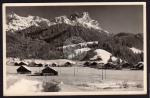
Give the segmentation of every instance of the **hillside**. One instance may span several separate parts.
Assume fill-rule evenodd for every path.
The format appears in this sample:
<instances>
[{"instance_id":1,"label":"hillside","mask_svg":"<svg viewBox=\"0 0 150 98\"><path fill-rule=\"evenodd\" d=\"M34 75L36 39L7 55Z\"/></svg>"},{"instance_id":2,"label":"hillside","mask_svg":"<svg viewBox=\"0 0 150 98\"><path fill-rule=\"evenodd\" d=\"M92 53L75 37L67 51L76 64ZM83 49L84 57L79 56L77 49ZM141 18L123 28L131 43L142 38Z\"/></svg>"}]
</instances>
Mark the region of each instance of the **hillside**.
<instances>
[{"instance_id":1,"label":"hillside","mask_svg":"<svg viewBox=\"0 0 150 98\"><path fill-rule=\"evenodd\" d=\"M17 30L12 32L12 30L7 30L6 34L7 52L6 50L7 57L31 58L42 59L61 59L65 58L64 54L62 49L58 49L58 47L62 47L64 42L69 38L75 36L80 37L86 42L98 41L98 44L94 44L86 46L91 49L88 52L87 50L87 54L83 60L88 60L94 56L95 55L94 51L97 49L103 49L109 52L114 56L122 59L129 62L136 63L143 60L143 52L139 54L140 53L134 53L130 48L134 47L135 48L141 50L143 50L143 35L141 34L135 34L122 32L114 35L110 34L105 30L101 29L97 22L91 23L92 19L91 19L87 13L84 13L82 17L80 18L76 15L78 14L71 15L70 19L68 21L68 18L64 17L56 17L55 20L55 24L47 26L41 26L31 25L23 29ZM88 23L88 25L90 23L93 25L91 27L84 25ZM62 20L65 18L67 21ZM12 21L14 20L10 20L8 21ZM72 21L77 21L75 22ZM6 23L9 24L11 23Z\"/></svg>"}]
</instances>

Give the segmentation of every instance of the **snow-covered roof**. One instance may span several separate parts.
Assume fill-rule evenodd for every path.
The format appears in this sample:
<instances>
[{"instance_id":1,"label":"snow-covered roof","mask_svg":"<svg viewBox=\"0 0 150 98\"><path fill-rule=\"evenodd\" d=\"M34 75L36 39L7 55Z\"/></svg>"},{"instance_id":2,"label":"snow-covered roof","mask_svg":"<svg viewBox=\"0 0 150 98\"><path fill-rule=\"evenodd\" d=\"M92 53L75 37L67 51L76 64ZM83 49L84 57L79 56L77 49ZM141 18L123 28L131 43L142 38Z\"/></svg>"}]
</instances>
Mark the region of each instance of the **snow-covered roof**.
<instances>
[{"instance_id":1,"label":"snow-covered roof","mask_svg":"<svg viewBox=\"0 0 150 98\"><path fill-rule=\"evenodd\" d=\"M31 69L25 65L21 65L19 68L22 66L23 67L30 71L31 71Z\"/></svg>"}]
</instances>

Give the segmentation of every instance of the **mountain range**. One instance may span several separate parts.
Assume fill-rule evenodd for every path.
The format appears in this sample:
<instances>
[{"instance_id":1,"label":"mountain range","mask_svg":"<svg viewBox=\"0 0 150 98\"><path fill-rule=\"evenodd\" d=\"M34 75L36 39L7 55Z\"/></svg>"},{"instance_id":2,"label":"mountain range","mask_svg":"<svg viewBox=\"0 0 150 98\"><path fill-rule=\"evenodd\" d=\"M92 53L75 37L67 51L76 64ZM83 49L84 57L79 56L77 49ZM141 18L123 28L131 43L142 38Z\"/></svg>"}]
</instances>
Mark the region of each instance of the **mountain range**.
<instances>
[{"instance_id":1,"label":"mountain range","mask_svg":"<svg viewBox=\"0 0 150 98\"><path fill-rule=\"evenodd\" d=\"M38 16L33 16L29 15L28 17L23 17L13 13L8 14L6 20L6 46L7 52L6 50L7 57L31 58L42 59L56 59L65 58L64 54L62 49L58 49L58 47L63 47L64 42L71 37L75 36L80 37L86 42L98 42L97 44L93 43L93 44L88 45L89 50L87 54L83 60L89 60L93 55L94 57L94 51L97 49L102 49L107 51L116 57L129 62L136 63L143 60L143 52L139 53L135 53L132 51L133 47L142 51L143 49L143 35L142 33L138 34L134 34L125 32L121 32L116 34L112 34L101 28L98 22L98 21L91 19L88 12L83 12L82 16L77 13L72 14L68 17L65 15L57 17L55 17L51 21L47 19L42 18Z\"/></svg>"},{"instance_id":2,"label":"mountain range","mask_svg":"<svg viewBox=\"0 0 150 98\"><path fill-rule=\"evenodd\" d=\"M82 26L86 28L95 29L100 31L103 29L98 25L100 24L96 21L91 19L88 13L89 12L83 12L81 16L81 17L77 14L79 13L71 14L69 18L65 15L57 17L56 17L51 21L50 21L47 19L42 18L38 16L34 16L28 15L28 17L22 17L14 13L11 13L7 15L7 24L6 22L7 26L6 31L16 32L14 31L16 31L25 29L31 26L44 27L45 27L45 28L53 25L60 24L64 23L72 26ZM104 31L107 33L110 33L106 31Z\"/></svg>"}]
</instances>

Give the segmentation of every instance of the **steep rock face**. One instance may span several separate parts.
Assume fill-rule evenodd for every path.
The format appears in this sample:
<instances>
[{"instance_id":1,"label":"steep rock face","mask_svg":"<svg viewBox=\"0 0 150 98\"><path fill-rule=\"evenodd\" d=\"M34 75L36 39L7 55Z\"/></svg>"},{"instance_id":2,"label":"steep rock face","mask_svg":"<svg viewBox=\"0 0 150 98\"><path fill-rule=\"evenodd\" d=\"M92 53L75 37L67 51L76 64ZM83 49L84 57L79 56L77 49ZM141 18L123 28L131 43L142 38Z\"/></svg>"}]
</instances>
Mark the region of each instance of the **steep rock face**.
<instances>
[{"instance_id":1,"label":"steep rock face","mask_svg":"<svg viewBox=\"0 0 150 98\"><path fill-rule=\"evenodd\" d=\"M28 15L28 17L23 17L16 14L15 13L11 13L7 15L6 24L6 31L10 31L13 32L21 30L28 28L32 26L36 26L45 27L43 28L58 24L65 24L63 23L73 26L82 26L86 28L91 29L98 30L99 32L103 32L102 31L108 34L110 32L108 32L105 30L104 30L100 27L98 22L90 18L89 13L87 12L83 12L81 16L80 17L78 13L71 14L69 18L65 15L57 17L55 17L53 21L49 21L48 19L45 19L38 16L34 16Z\"/></svg>"},{"instance_id":2,"label":"steep rock face","mask_svg":"<svg viewBox=\"0 0 150 98\"><path fill-rule=\"evenodd\" d=\"M88 12L83 12L81 18L78 13L72 14L71 13L70 18L66 18L68 17L64 15L65 16L60 16L55 18L55 22L58 24L59 23L64 23L75 26L82 26L86 28L100 30L102 30L102 28L100 27L98 22L94 20L91 19ZM107 31L106 33L108 33Z\"/></svg>"},{"instance_id":3,"label":"steep rock face","mask_svg":"<svg viewBox=\"0 0 150 98\"><path fill-rule=\"evenodd\" d=\"M39 26L46 27L51 25L54 24L47 19L41 18L42 17L28 15L28 17L23 17L18 15L14 13L11 13L7 15L6 24L6 31L11 31L12 32L25 29L31 26Z\"/></svg>"},{"instance_id":4,"label":"steep rock face","mask_svg":"<svg viewBox=\"0 0 150 98\"><path fill-rule=\"evenodd\" d=\"M88 12L84 12L82 15L82 17L78 19L78 21L79 23L84 25L84 27L96 29L101 30L103 29L100 27L98 22L94 20L92 20L89 16Z\"/></svg>"}]
</instances>

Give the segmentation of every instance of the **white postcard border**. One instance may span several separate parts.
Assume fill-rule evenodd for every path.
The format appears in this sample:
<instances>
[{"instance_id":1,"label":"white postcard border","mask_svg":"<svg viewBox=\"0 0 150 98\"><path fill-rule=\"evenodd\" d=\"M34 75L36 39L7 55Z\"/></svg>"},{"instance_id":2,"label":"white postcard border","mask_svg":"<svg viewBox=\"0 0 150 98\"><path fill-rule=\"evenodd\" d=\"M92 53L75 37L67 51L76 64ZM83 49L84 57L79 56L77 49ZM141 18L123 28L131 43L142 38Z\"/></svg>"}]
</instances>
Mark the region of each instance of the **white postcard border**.
<instances>
[{"instance_id":1,"label":"white postcard border","mask_svg":"<svg viewBox=\"0 0 150 98\"><path fill-rule=\"evenodd\" d=\"M75 95L134 95L147 94L147 40L146 16L146 2L78 2L74 3L4 3L2 8L3 12L2 11L3 19L3 95L6 96L42 96L46 95L53 96L61 96L66 95L64 96ZM95 5L143 5L143 25L144 43L144 66L144 72L143 76L144 90L142 91L111 91L93 92L41 92L23 93L19 93L19 91L15 94L7 93L6 90L6 29L5 25L6 21L6 7L15 6L90 6L90 5L94 6Z\"/></svg>"}]
</instances>

